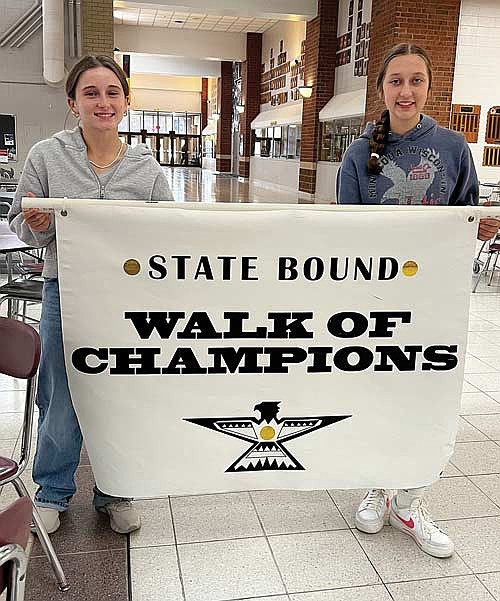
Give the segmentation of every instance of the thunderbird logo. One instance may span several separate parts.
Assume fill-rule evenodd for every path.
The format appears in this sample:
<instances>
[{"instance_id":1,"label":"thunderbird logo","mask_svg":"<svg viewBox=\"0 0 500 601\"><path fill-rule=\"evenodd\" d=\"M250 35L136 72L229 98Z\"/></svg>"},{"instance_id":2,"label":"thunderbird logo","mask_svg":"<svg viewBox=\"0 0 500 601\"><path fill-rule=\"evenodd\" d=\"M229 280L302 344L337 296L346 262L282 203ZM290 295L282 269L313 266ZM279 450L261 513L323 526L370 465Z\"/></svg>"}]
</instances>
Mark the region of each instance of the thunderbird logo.
<instances>
[{"instance_id":1,"label":"thunderbird logo","mask_svg":"<svg viewBox=\"0 0 500 601\"><path fill-rule=\"evenodd\" d=\"M284 443L350 417L352 415L305 417L292 417L278 418L279 407L280 401L264 401L254 406L254 411L260 411L260 418L250 417L184 418L184 420L224 434L244 440L252 443L250 448L246 451L229 467L224 471L229 472L245 472L279 470L301 470L305 469L293 455L285 448Z\"/></svg>"}]
</instances>

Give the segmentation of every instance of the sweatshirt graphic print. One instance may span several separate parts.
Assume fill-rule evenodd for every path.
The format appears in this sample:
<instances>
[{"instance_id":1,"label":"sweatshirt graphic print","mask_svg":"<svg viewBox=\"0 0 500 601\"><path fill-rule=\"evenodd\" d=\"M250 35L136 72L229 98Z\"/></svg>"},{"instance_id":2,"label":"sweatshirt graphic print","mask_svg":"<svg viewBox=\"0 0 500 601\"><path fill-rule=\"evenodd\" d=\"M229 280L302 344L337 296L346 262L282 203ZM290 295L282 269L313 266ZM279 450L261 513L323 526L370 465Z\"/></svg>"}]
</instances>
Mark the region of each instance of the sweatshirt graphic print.
<instances>
[{"instance_id":1,"label":"sweatshirt graphic print","mask_svg":"<svg viewBox=\"0 0 500 601\"><path fill-rule=\"evenodd\" d=\"M373 127L370 122L361 137L352 143L346 152L337 179L337 202L347 204L413 204L436 205L458 204L462 205L477 204L479 194L477 177L469 148L462 135L438 126L431 117L423 116L417 127L402 136L390 133L384 154L379 158L383 170L379 175L368 173L367 164L370 151L368 143Z\"/></svg>"}]
</instances>

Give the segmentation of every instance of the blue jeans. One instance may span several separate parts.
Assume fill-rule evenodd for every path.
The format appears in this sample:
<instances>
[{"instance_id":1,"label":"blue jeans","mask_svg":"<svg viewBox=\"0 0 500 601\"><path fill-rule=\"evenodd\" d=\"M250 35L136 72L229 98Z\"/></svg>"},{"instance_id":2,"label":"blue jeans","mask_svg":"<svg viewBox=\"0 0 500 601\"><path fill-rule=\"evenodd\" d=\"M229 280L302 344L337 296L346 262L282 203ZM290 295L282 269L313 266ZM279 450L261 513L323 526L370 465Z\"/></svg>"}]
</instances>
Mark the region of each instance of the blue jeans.
<instances>
[{"instance_id":1,"label":"blue jeans","mask_svg":"<svg viewBox=\"0 0 500 601\"><path fill-rule=\"evenodd\" d=\"M64 358L58 279L46 279L44 283L40 332L42 346L38 380L37 403L39 409L38 440L33 466L33 479L39 486L35 496L36 506L52 508L62 511L67 509L70 500L76 491L74 476L79 463L82 444L82 435L70 395ZM109 503L124 500L104 494L95 487L93 504L97 510Z\"/></svg>"}]
</instances>

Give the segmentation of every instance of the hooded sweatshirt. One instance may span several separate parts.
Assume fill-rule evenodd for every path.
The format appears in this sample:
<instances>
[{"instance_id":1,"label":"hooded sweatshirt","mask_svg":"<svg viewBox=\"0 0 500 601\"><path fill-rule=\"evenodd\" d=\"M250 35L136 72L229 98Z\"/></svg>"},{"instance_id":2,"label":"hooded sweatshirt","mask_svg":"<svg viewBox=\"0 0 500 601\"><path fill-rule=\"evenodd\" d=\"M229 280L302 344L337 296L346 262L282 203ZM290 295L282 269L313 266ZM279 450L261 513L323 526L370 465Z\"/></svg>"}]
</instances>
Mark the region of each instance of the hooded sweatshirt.
<instances>
[{"instance_id":1,"label":"hooded sweatshirt","mask_svg":"<svg viewBox=\"0 0 500 601\"><path fill-rule=\"evenodd\" d=\"M43 276L49 278L57 278L57 256L55 226L55 221L53 215L48 230L41 232L34 231L25 223L21 210L21 199L30 192L37 197L131 200L174 200L166 176L146 145L140 144L134 147L127 147L125 154L116 167L99 175L94 172L88 160L86 147L79 128L59 132L33 146L27 157L8 218L11 230L25 243L36 248L47 247L44 262Z\"/></svg>"},{"instance_id":2,"label":"hooded sweatshirt","mask_svg":"<svg viewBox=\"0 0 500 601\"><path fill-rule=\"evenodd\" d=\"M369 142L374 125L369 122L362 136L353 142L346 151L337 178L337 203L342 204L410 204L439 205L464 205L477 204L479 196L479 185L471 153L464 137L460 134L437 125L436 121L424 114L416 127L403 135L390 132L383 156L379 160L383 168L379 175L369 173L367 163L370 155Z\"/></svg>"}]
</instances>

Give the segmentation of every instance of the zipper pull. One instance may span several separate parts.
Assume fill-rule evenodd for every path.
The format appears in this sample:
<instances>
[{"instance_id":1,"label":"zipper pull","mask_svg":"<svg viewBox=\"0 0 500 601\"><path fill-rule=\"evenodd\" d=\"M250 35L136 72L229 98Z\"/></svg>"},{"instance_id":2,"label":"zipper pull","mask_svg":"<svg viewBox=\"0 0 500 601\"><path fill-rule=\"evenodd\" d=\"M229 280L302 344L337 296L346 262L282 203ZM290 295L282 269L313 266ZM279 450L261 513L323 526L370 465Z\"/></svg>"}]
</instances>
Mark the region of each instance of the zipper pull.
<instances>
[{"instance_id":1,"label":"zipper pull","mask_svg":"<svg viewBox=\"0 0 500 601\"><path fill-rule=\"evenodd\" d=\"M100 194L100 199L104 199L105 195L104 197L104 189L100 184L99 188Z\"/></svg>"}]
</instances>

